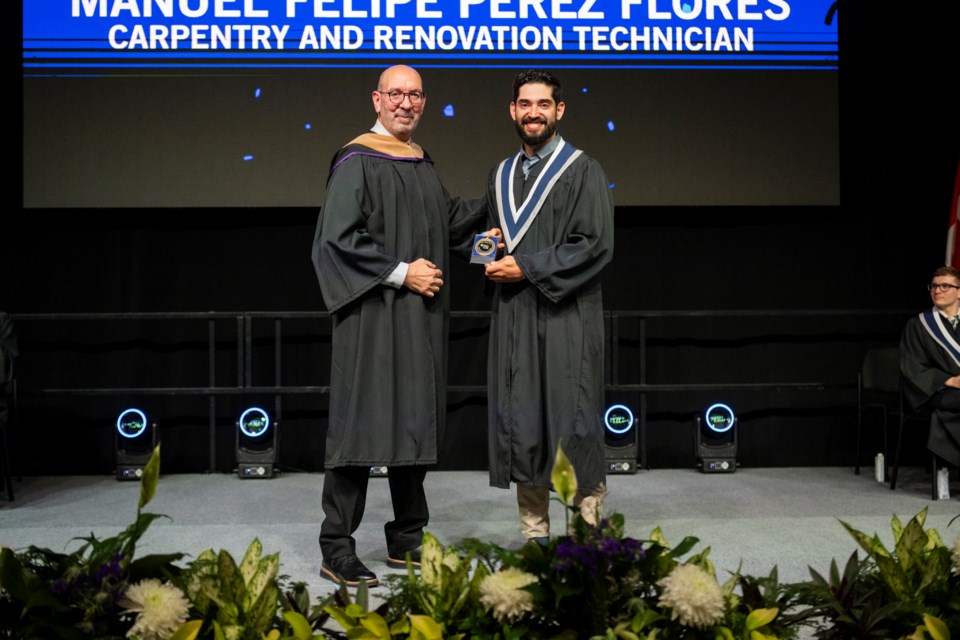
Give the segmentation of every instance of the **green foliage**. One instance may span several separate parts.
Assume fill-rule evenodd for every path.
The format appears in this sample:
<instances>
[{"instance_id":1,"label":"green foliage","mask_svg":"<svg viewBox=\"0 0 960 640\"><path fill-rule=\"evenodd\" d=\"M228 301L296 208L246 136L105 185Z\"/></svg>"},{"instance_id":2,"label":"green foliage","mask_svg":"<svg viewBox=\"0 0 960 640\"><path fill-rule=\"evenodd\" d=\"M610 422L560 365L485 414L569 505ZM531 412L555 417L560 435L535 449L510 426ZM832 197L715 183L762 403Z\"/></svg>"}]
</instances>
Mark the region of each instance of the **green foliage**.
<instances>
[{"instance_id":1,"label":"green foliage","mask_svg":"<svg viewBox=\"0 0 960 640\"><path fill-rule=\"evenodd\" d=\"M835 559L831 563L828 579L811 568L810 572L813 580L803 600L818 608L817 612L823 621L820 625L815 637L827 640L837 640L849 638L894 638L890 625L900 609L899 601L884 601L883 586L873 567L860 561L855 551L848 560L841 575Z\"/></svg>"},{"instance_id":2,"label":"green foliage","mask_svg":"<svg viewBox=\"0 0 960 640\"><path fill-rule=\"evenodd\" d=\"M439 625L445 637L526 638L601 638L622 639L721 638L751 640L794 638L799 619L780 615L781 607L793 606L795 595L777 583L776 571L763 580L736 575L722 589L728 607L723 623L711 629L697 629L681 626L658 602L661 590L658 582L681 564L694 564L713 576L708 548L683 560L697 544L696 538L686 538L672 548L657 529L647 542L626 537L624 518L617 513L594 527L574 513L572 535L550 540L546 545L529 544L514 552L474 539L445 550L432 536L425 537L421 575L409 570L407 576L388 579L390 611L385 620L393 634L407 632L403 616L423 615ZM525 588L535 601L534 610L513 620L496 621L477 596L485 580L498 578L504 569L518 570L535 578L535 583ZM351 618L339 621L353 629L364 622L355 609ZM738 584L746 589L744 597L733 595Z\"/></svg>"},{"instance_id":3,"label":"green foliage","mask_svg":"<svg viewBox=\"0 0 960 640\"><path fill-rule=\"evenodd\" d=\"M558 495L564 504L568 506L572 506L574 498L578 490L578 484L575 471L572 464L563 451L562 446L558 445L555 462L551 471L551 482Z\"/></svg>"},{"instance_id":4,"label":"green foliage","mask_svg":"<svg viewBox=\"0 0 960 640\"><path fill-rule=\"evenodd\" d=\"M201 619L212 621L211 628L214 638L222 637L228 640L258 640L275 627L280 595L277 580L279 568L279 554L263 555L262 544L255 538L248 548L239 566L228 552L222 550L217 553L211 550L204 551L178 581Z\"/></svg>"},{"instance_id":5,"label":"green foliage","mask_svg":"<svg viewBox=\"0 0 960 640\"><path fill-rule=\"evenodd\" d=\"M158 444L143 470L143 474L140 480L140 497L138 505L138 517L142 510L152 499L155 494L159 478L160 468L160 445Z\"/></svg>"},{"instance_id":6,"label":"green foliage","mask_svg":"<svg viewBox=\"0 0 960 640\"><path fill-rule=\"evenodd\" d=\"M799 586L789 584L784 585L779 582L777 569L775 566L767 577L754 577L736 572L729 581L723 585L730 607L728 620L733 628L743 629L745 636L753 639L772 636L783 639L795 638L814 610L802 605ZM734 591L734 587L739 587L739 597Z\"/></svg>"},{"instance_id":7,"label":"green foliage","mask_svg":"<svg viewBox=\"0 0 960 640\"><path fill-rule=\"evenodd\" d=\"M122 640L135 619L117 603L130 585L150 577L179 586L191 602L191 618L175 631L170 640L345 640L354 638L432 640L444 638L650 640L793 640L804 625L820 640L860 640L886 638L906 640L960 640L960 569L935 529L925 529L926 509L905 524L892 518L893 547L842 523L867 555L863 560L854 552L841 571L835 560L825 576L812 569L810 583L780 584L775 567L765 578L735 572L723 585L717 584L709 546L696 553L697 538L686 537L673 547L657 527L644 541L628 537L623 516L615 513L595 526L586 522L572 504L577 491L576 474L561 450L551 477L568 514L568 535L510 550L475 539L445 549L430 533L424 536L419 572L408 562L406 575L388 576L386 603L371 611L368 587L362 582L352 598L346 587L314 602L302 582L283 589L278 554L266 555L255 538L238 564L228 552L207 550L181 570L182 553L134 558L137 542L159 515L143 512L155 494L159 475L159 448L143 474L135 521L111 538L83 537L72 554L32 547L20 552L0 548L0 638ZM690 613L698 597L707 595L709 607ZM684 588L698 594L689 601L684 599Z\"/></svg>"},{"instance_id":8,"label":"green foliage","mask_svg":"<svg viewBox=\"0 0 960 640\"><path fill-rule=\"evenodd\" d=\"M875 563L885 584L895 597L907 606L923 603L928 591L941 589L946 586L944 578L950 575L951 562L949 549L945 547L936 530L925 531L923 527L928 512L925 507L903 527L894 515L892 522L895 543L893 552L887 550L877 536L869 537L845 522L840 522Z\"/></svg>"},{"instance_id":9,"label":"green foliage","mask_svg":"<svg viewBox=\"0 0 960 640\"><path fill-rule=\"evenodd\" d=\"M336 622L343 632L323 626L314 627L321 629L329 638L342 639L366 638L373 639L388 639L394 637L412 637L410 620L404 617L390 624L385 617L387 609L385 605L373 611L369 611L369 594L367 584L362 581L356 589L355 601L351 601L347 587L342 585L334 596L323 603L323 611L328 618Z\"/></svg>"},{"instance_id":10,"label":"green foliage","mask_svg":"<svg viewBox=\"0 0 960 640\"><path fill-rule=\"evenodd\" d=\"M581 637L603 634L610 628L630 621L649 604L649 599L654 595L653 580L647 580L661 571L664 550L655 542L646 543L625 536L623 516L616 514L593 527L577 514L573 518L572 536L552 539L547 546L523 548L520 553L520 568L538 577L542 598L541 609L543 618L553 621L561 629L572 631Z\"/></svg>"},{"instance_id":11,"label":"green foliage","mask_svg":"<svg viewBox=\"0 0 960 640\"><path fill-rule=\"evenodd\" d=\"M828 579L811 569L812 581L802 599L816 609L817 625L816 637L825 639L910 638L919 639L960 637L960 578L952 572L950 552L935 529L924 529L927 512L925 508L905 525L894 515L891 522L894 544L892 551L887 549L877 535L869 536L844 522L840 522L868 556L861 562L856 552L850 557L842 574L833 560Z\"/></svg>"},{"instance_id":12,"label":"green foliage","mask_svg":"<svg viewBox=\"0 0 960 640\"><path fill-rule=\"evenodd\" d=\"M195 640L199 634L203 621L201 620L194 620L183 623L174 633L169 640Z\"/></svg>"},{"instance_id":13,"label":"green foliage","mask_svg":"<svg viewBox=\"0 0 960 640\"><path fill-rule=\"evenodd\" d=\"M281 593L280 606L284 618L291 627L291 631L295 637L302 640L303 628L299 621L305 622L310 630L320 630L332 617L324 610L329 604L334 604L343 597L349 597L346 588L342 589L342 594L336 593L328 598L313 602L305 584L297 581Z\"/></svg>"},{"instance_id":14,"label":"green foliage","mask_svg":"<svg viewBox=\"0 0 960 640\"><path fill-rule=\"evenodd\" d=\"M134 560L136 544L152 523L161 516L143 512L155 493L160 464L160 446L154 450L141 479L141 491L136 517L133 523L115 536L101 540L92 535L76 539L83 543L72 553L61 553L32 545L19 554L4 548L0 554L0 588L7 596L0 599L0 635L28 638L123 638L132 621L121 616L122 610L116 602L128 586L146 577L156 577L166 580L176 577L180 570L173 564L182 558L182 554L153 555Z\"/></svg>"},{"instance_id":15,"label":"green foliage","mask_svg":"<svg viewBox=\"0 0 960 640\"><path fill-rule=\"evenodd\" d=\"M408 564L406 582L411 587L411 591L418 604L418 612L430 617L439 623L442 628L454 629L464 610L470 605L475 605L475 595L480 583L489 573L485 565L481 563L472 570L474 557L468 553L462 556L455 550L444 550L434 536L424 533L421 557L421 568L419 574Z\"/></svg>"},{"instance_id":16,"label":"green foliage","mask_svg":"<svg viewBox=\"0 0 960 640\"><path fill-rule=\"evenodd\" d=\"M406 576L389 576L387 580L393 594L390 610L393 619L401 620L408 613L411 637L429 637L438 632L445 637L453 637L460 633L476 632L478 627L490 626L490 622L484 614L478 600L479 585L490 573L489 564L477 560L477 552L486 550L482 544L471 549L457 548L444 549L437 539L425 532L421 552L421 567L419 573L408 563Z\"/></svg>"}]
</instances>

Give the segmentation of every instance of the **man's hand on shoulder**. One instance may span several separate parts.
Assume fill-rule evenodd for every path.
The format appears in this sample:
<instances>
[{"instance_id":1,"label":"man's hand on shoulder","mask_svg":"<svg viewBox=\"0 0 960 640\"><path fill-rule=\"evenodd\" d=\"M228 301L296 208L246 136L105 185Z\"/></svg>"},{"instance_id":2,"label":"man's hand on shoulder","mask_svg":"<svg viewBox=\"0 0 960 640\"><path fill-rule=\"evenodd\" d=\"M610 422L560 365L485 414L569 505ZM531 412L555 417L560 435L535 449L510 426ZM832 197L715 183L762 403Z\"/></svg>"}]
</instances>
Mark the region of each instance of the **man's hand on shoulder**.
<instances>
[{"instance_id":1,"label":"man's hand on shoulder","mask_svg":"<svg viewBox=\"0 0 960 640\"><path fill-rule=\"evenodd\" d=\"M427 297L434 297L439 291L443 284L442 275L442 271L437 268L435 264L424 258L419 258L409 264L406 276L404 280L404 286L418 294Z\"/></svg>"},{"instance_id":2,"label":"man's hand on shoulder","mask_svg":"<svg viewBox=\"0 0 960 640\"><path fill-rule=\"evenodd\" d=\"M524 274L517 264L514 256L505 256L504 258L485 265L485 276L492 281L503 283L517 282L525 278Z\"/></svg>"}]
</instances>

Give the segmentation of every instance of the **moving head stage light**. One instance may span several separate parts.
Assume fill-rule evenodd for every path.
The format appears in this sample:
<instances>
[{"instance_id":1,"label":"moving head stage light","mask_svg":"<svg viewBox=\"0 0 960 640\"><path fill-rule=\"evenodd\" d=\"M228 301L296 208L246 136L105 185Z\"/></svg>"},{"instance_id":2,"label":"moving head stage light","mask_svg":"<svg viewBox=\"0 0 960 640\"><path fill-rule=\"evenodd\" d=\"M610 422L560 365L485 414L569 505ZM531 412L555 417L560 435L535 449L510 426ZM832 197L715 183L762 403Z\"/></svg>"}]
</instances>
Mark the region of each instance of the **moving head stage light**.
<instances>
[{"instance_id":1,"label":"moving head stage light","mask_svg":"<svg viewBox=\"0 0 960 640\"><path fill-rule=\"evenodd\" d=\"M633 474L637 472L638 441L638 431L632 410L624 404L613 404L605 411L604 418L606 473L611 474Z\"/></svg>"},{"instance_id":2,"label":"moving head stage light","mask_svg":"<svg viewBox=\"0 0 960 640\"><path fill-rule=\"evenodd\" d=\"M128 408L121 412L116 421L116 429L114 434L116 475L118 480L139 480L158 440L156 423L150 423L142 410L134 408Z\"/></svg>"},{"instance_id":3,"label":"moving head stage light","mask_svg":"<svg viewBox=\"0 0 960 640\"><path fill-rule=\"evenodd\" d=\"M279 433L278 424L272 421L266 411L258 407L250 407L243 412L237 422L236 440L237 468L238 478L272 478L275 474L275 469L279 448Z\"/></svg>"},{"instance_id":4,"label":"moving head stage light","mask_svg":"<svg viewBox=\"0 0 960 640\"><path fill-rule=\"evenodd\" d=\"M704 413L703 417L696 415L694 431L694 446L700 470L705 473L731 473L735 471L738 438L737 431L737 419L732 409L727 404L717 403L710 406Z\"/></svg>"}]
</instances>

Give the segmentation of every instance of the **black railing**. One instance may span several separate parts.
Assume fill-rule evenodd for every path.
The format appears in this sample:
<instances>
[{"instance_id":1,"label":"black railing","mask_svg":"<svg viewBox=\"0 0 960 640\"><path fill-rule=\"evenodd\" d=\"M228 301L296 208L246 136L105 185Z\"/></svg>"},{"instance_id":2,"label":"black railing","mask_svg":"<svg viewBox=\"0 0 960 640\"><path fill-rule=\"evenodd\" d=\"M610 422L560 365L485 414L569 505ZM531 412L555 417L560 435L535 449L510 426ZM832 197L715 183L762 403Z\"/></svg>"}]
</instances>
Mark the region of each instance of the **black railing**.
<instances>
[{"instance_id":1,"label":"black railing","mask_svg":"<svg viewBox=\"0 0 960 640\"><path fill-rule=\"evenodd\" d=\"M216 418L217 398L221 396L260 394L273 396L275 418L282 421L284 396L297 394L320 395L329 393L329 386L286 384L284 380L283 342L285 320L329 320L327 312L305 311L282 312L256 311L249 312L58 313L17 314L13 316L21 336L32 334L27 328L39 323L72 323L134 321L206 322L207 385L171 386L150 386L52 387L34 384L32 380L19 380L18 391L21 396L206 396L208 400L209 471L216 469ZM650 382L648 374L648 356L650 339L647 325L650 320L710 319L738 318L747 319L825 318L857 319L886 316L892 319L905 319L913 312L905 310L726 310L672 311L655 310L651 311L609 311L605 313L607 325L607 355L606 388L608 392L634 392L639 395L638 422L640 466L648 468L646 445L647 401L649 394L701 391L764 390L819 390L855 388L855 375L848 380L755 380L739 382L698 382L688 383ZM254 360L254 321L273 320L272 330L274 379L272 385L254 384L257 365ZM217 327L224 322L235 326L235 384L227 385L220 382L223 372L217 361ZM624 371L621 362L624 322L636 322L636 337L631 339L637 354L637 370ZM486 394L486 385L452 385L448 385L448 394ZM459 319L482 319L490 317L486 311L455 311L451 313L452 324Z\"/></svg>"}]
</instances>

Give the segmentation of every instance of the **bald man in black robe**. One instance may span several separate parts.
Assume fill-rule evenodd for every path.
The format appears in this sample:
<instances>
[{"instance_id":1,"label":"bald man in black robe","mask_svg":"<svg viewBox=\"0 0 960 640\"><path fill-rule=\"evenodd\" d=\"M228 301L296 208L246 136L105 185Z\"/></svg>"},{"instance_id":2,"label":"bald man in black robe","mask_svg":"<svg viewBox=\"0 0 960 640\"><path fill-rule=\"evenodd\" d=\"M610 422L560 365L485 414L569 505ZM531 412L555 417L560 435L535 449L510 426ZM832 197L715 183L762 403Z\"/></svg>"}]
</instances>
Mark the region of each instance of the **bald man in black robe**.
<instances>
[{"instance_id":1,"label":"bald man in black robe","mask_svg":"<svg viewBox=\"0 0 960 640\"><path fill-rule=\"evenodd\" d=\"M485 199L463 202L450 197L440 182L431 159L411 138L427 101L419 74L408 66L395 66L384 71L372 99L378 118L372 132L357 137L335 155L314 242L313 258L323 297L333 321L331 383L320 543L323 558L321 576L337 583L377 585L377 577L357 557L353 535L363 516L370 467L386 465L395 519L385 525L388 567L404 567L407 554L418 564L423 530L430 518L423 488L426 466L436 462L444 425L449 297L445 283L450 233L466 234L485 221Z\"/></svg>"}]
</instances>

